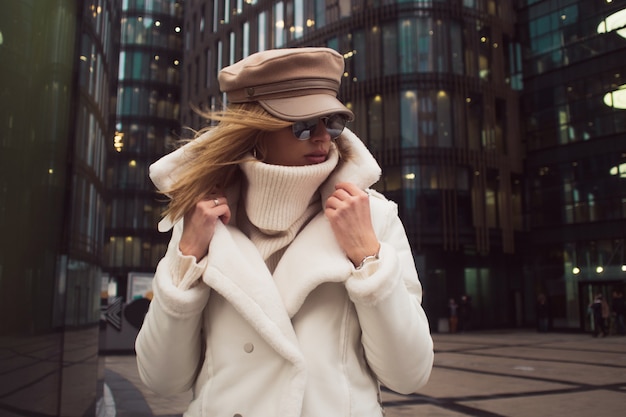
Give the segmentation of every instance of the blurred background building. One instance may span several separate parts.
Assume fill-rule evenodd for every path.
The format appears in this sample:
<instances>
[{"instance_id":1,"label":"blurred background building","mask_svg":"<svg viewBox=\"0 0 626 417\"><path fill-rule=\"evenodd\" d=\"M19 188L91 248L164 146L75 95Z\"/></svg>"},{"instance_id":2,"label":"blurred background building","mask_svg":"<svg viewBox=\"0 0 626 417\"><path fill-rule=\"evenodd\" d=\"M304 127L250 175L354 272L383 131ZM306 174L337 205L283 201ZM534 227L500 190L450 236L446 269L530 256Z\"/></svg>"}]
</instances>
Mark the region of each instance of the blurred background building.
<instances>
[{"instance_id":1,"label":"blurred background building","mask_svg":"<svg viewBox=\"0 0 626 417\"><path fill-rule=\"evenodd\" d=\"M114 0L16 0L2 3L0 7L0 395L0 416L95 416L97 400L102 396L102 367L99 358L99 331L106 190L106 153L114 133L113 107L117 77L120 1Z\"/></svg>"},{"instance_id":2,"label":"blurred background building","mask_svg":"<svg viewBox=\"0 0 626 417\"><path fill-rule=\"evenodd\" d=\"M447 299L467 293L473 298L473 322L489 328L523 322L524 282L519 234L523 229L522 193L523 151L518 109L518 92L521 87L521 48L515 41L515 15L512 1L341 1L306 0L233 2L190 1L186 3L184 75L181 123L197 126L202 123L189 105L212 109L224 101L215 79L219 69L259 50L294 46L329 46L346 57L346 69L339 96L358 116L350 128L360 136L382 165L383 177L374 187L398 203L425 290L424 304L435 329L446 314Z\"/></svg>"},{"instance_id":3,"label":"blurred background building","mask_svg":"<svg viewBox=\"0 0 626 417\"><path fill-rule=\"evenodd\" d=\"M614 0L95 0L16 0L0 5L0 415L93 416L102 393L103 371L99 353L117 350L131 352L138 323L124 314L135 299L149 298L151 277L170 237L155 230L164 206L148 178L148 166L171 148L187 127L199 130L206 122L193 109L219 109L225 100L216 81L219 69L255 52L272 48L327 45L343 54L347 62L340 97L358 116L349 127L362 138L382 165L384 175L375 187L398 204L425 291L424 305L434 331L444 331L447 301L467 294L473 303L472 329L536 325L535 301L540 294L547 296L552 330L591 331L586 307L593 294L625 289L626 277L626 3Z\"/></svg>"},{"instance_id":4,"label":"blurred background building","mask_svg":"<svg viewBox=\"0 0 626 417\"><path fill-rule=\"evenodd\" d=\"M623 288L626 278L624 251L626 188L623 175L626 143L623 101L626 47L623 35L625 19L624 2L580 0L471 0L421 1L349 0L227 0L218 2L186 1L184 71L181 110L182 125L202 126L203 121L191 108L216 109L225 101L215 80L219 69L259 50L296 46L329 46L343 54L347 62L340 97L358 116L350 127L363 139L382 165L384 175L375 187L397 203L410 240L425 291L424 304L434 330L445 325L447 299L468 295L472 305L471 327L487 328L535 324L535 302L540 293L548 296L551 328L590 330L585 312L592 292L604 292L608 298L612 289Z\"/></svg>"},{"instance_id":5,"label":"blurred background building","mask_svg":"<svg viewBox=\"0 0 626 417\"><path fill-rule=\"evenodd\" d=\"M164 198L156 193L148 174L149 165L170 150L180 135L180 70L183 51L182 42L183 3L179 0L126 0L122 2L121 23L121 39L119 55L119 76L114 137L108 141L107 180L108 195L104 241L103 278L107 283L107 309L124 308L135 300L151 297L151 282L156 265L165 252L170 235L158 232L156 226L165 207ZM116 320L108 320L101 342L102 350L132 350L142 317L128 317L133 308Z\"/></svg>"},{"instance_id":6,"label":"blurred background building","mask_svg":"<svg viewBox=\"0 0 626 417\"><path fill-rule=\"evenodd\" d=\"M523 139L527 151L525 169L527 188L527 229L529 233L525 263L526 279L536 293L547 293L553 328L591 330L587 307L594 295L602 293L610 301L614 289L624 290L626 278L626 249L624 245L626 234L626 2L613 0L591 1L553 1L529 1L518 13L519 39L524 48L523 61L524 87L521 105L522 124L525 128Z\"/></svg>"}]
</instances>

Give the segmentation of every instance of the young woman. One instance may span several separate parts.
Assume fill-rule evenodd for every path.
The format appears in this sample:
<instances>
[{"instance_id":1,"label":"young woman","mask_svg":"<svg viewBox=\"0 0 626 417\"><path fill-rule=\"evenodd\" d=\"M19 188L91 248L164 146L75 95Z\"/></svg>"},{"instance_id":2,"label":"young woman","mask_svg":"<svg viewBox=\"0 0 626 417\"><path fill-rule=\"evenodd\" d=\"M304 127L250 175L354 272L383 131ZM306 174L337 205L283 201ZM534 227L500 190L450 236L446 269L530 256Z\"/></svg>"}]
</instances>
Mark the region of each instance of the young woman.
<instances>
[{"instance_id":1,"label":"young woman","mask_svg":"<svg viewBox=\"0 0 626 417\"><path fill-rule=\"evenodd\" d=\"M157 267L153 284L154 296L135 344L141 379L156 393L170 394L193 389L194 395L185 417L241 416L260 417L333 416L380 417L379 384L401 393L412 393L427 382L432 367L433 347L427 320L421 305L421 287L404 229L398 217L396 205L368 188L378 180L381 169L360 140L344 126L354 115L336 98L344 68L343 56L328 48L297 48L258 52L220 71L220 87L227 95L229 106L225 111L205 116L218 123L192 141L152 165L151 177L160 191L171 198L166 217L158 227L163 231L174 228L167 252Z\"/></svg>"}]
</instances>

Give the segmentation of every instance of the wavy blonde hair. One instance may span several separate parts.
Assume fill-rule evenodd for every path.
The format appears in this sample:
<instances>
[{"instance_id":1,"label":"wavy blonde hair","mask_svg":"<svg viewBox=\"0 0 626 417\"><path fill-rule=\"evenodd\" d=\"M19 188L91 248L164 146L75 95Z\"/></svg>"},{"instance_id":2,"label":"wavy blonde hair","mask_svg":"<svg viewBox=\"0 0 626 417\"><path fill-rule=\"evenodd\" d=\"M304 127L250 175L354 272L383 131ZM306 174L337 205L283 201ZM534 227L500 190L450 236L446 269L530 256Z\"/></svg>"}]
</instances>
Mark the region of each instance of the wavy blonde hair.
<instances>
[{"instance_id":1,"label":"wavy blonde hair","mask_svg":"<svg viewBox=\"0 0 626 417\"><path fill-rule=\"evenodd\" d=\"M163 215L176 219L182 218L196 203L219 189L224 190L239 181L241 174L238 165L249 158L248 155L254 151L256 159L263 161L268 144L272 140L262 140L270 133L291 126L293 122L282 120L271 115L257 103L252 103L233 104L224 110L215 112L199 112L201 116L218 124L203 128L195 134L194 139L180 143L186 145L186 161L171 188L160 191L169 197L169 204ZM347 156L348 150L339 137L336 141L340 158ZM210 131L210 137L203 140L194 140Z\"/></svg>"}]
</instances>

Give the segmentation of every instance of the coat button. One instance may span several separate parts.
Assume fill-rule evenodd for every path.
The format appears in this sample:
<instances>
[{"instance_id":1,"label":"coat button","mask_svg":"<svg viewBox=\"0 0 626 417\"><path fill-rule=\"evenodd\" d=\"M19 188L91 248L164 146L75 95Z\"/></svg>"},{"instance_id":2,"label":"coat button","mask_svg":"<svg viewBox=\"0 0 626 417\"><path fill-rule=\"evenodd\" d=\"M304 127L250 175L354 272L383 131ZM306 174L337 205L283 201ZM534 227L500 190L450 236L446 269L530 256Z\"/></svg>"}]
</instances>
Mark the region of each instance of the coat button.
<instances>
[{"instance_id":1,"label":"coat button","mask_svg":"<svg viewBox=\"0 0 626 417\"><path fill-rule=\"evenodd\" d=\"M246 343L243 348L246 353L251 353L254 349L254 345L251 343Z\"/></svg>"}]
</instances>

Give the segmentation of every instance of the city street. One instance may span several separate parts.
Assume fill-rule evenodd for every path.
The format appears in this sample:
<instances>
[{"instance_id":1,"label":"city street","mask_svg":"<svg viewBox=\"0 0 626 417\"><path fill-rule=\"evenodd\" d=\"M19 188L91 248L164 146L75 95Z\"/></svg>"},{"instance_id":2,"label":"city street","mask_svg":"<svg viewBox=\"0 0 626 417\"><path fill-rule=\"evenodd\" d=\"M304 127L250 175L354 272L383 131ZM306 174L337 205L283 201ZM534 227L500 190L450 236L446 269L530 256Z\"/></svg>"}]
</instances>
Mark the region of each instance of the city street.
<instances>
[{"instance_id":1,"label":"city street","mask_svg":"<svg viewBox=\"0 0 626 417\"><path fill-rule=\"evenodd\" d=\"M462 334L434 334L435 350L435 363L429 383L416 394L407 396L383 391L386 417L405 417L409 416L448 417L464 416L487 417L507 416L512 417L562 416L573 417L621 417L626 415L626 337L612 336L605 338L593 338L590 334L572 333L538 333L528 330L473 332ZM190 393L166 398L157 396L144 388L138 378L134 356L106 356L105 391L109 390L98 417L115 417L181 416L190 398Z\"/></svg>"}]
</instances>

